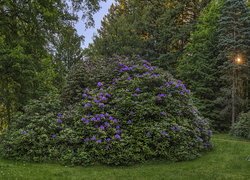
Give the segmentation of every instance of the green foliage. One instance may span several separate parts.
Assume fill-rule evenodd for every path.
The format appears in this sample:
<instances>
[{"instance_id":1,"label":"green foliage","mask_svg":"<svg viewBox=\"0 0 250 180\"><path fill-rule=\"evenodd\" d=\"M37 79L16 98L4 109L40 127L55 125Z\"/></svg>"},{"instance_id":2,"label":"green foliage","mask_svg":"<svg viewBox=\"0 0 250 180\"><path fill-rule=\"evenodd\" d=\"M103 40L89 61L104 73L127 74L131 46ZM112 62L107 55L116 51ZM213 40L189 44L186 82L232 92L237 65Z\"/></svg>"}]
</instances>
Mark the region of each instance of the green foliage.
<instances>
[{"instance_id":1,"label":"green foliage","mask_svg":"<svg viewBox=\"0 0 250 180\"><path fill-rule=\"evenodd\" d=\"M5 107L7 112L7 116L6 116L9 121L11 114L12 110L13 112L16 108L20 108L25 102L32 97L34 93L33 89L36 84L34 79L35 73L34 64L31 60L30 55L26 54L24 49L22 46L23 42L15 46L11 46L7 43L8 41L6 36L0 36L0 100L1 104Z\"/></svg>"},{"instance_id":2,"label":"green foliage","mask_svg":"<svg viewBox=\"0 0 250 180\"><path fill-rule=\"evenodd\" d=\"M186 47L183 55L178 63L177 69L178 75L188 86L192 91L196 100L196 104L198 105L199 109L204 116L208 118L212 121L212 126L216 129L222 130L230 124L223 119L225 118L221 118L219 113L221 106L215 101L219 95L219 91L222 86L218 80L218 78L221 74L219 72L219 67L221 63L217 58L219 53L219 49L217 49L218 39L218 35L217 31L218 27L218 21L220 17L221 6L223 1L217 2L219 1L215 0L210 3L202 13L199 18L195 30L191 35L190 41Z\"/></svg>"},{"instance_id":3,"label":"green foliage","mask_svg":"<svg viewBox=\"0 0 250 180\"><path fill-rule=\"evenodd\" d=\"M56 116L54 112L59 111L60 103L57 99L58 99L58 95L49 95L39 100L32 100L28 105L24 107L24 112L20 112L15 114L8 129L4 131L1 144L3 143L5 145L2 151L3 155L7 157L12 158L26 160L39 161L48 160L52 158L51 156L55 155L54 150L55 152L54 146L55 142L51 140L51 132L56 131L55 123L53 124L54 117Z\"/></svg>"},{"instance_id":4,"label":"green foliage","mask_svg":"<svg viewBox=\"0 0 250 180\"><path fill-rule=\"evenodd\" d=\"M80 57L80 42L82 38L77 36L72 23L78 19L75 12L82 11L83 15L86 19L86 25L93 25L92 15L100 8L99 3L102 0L91 1L87 0L75 1L47 0L39 1L24 1L2 0L0 4L0 89L0 104L4 106L7 123L10 121L12 115L17 111L22 111L23 106L25 106L29 100L39 97L51 91L55 91L63 85L65 74L61 69L66 70ZM58 59L50 57L56 54ZM66 46L65 40L71 46Z\"/></svg>"},{"instance_id":5,"label":"green foliage","mask_svg":"<svg viewBox=\"0 0 250 180\"><path fill-rule=\"evenodd\" d=\"M222 118L230 120L233 115L232 101L234 101L235 114L233 119L241 112L247 110L247 105L249 90L248 83L249 85L249 79L250 41L249 43L250 35L250 11L247 5L245 0L225 0L221 12L221 16L219 20L218 33L218 42L217 47L219 50L218 61L221 62L221 66L219 68L220 74L220 80L222 87L220 91L220 97L219 95L217 101L222 107L220 113ZM242 59L242 63L238 64L235 59L239 57ZM232 85L235 84L235 87ZM235 95L235 98L232 96Z\"/></svg>"},{"instance_id":6,"label":"green foliage","mask_svg":"<svg viewBox=\"0 0 250 180\"><path fill-rule=\"evenodd\" d=\"M77 33L76 28L75 30L72 26L66 25L59 29L61 33L56 36L53 41L54 49L55 53L53 56L54 61L58 64L58 71L62 74L60 75L65 76L74 64L75 64L81 60L82 60L83 56L83 51L81 47L81 43L83 42L84 38L83 36L79 36Z\"/></svg>"},{"instance_id":7,"label":"green foliage","mask_svg":"<svg viewBox=\"0 0 250 180\"><path fill-rule=\"evenodd\" d=\"M176 179L190 179L194 180L209 179L228 179L232 180L237 179L249 179L250 174L249 170L249 162L250 142L245 140L240 140L224 134L213 135L212 141L216 148L212 151L204 154L202 158L190 161L178 163L173 163L166 161L153 161L130 167L109 167L101 165L97 165L89 167L73 167L63 166L53 163L34 163L20 162L3 159L0 158L0 165L1 169L0 174L0 179L35 179L39 180L50 179L94 179L98 180L109 179L145 179L158 180L164 178L173 180Z\"/></svg>"},{"instance_id":8,"label":"green foliage","mask_svg":"<svg viewBox=\"0 0 250 180\"><path fill-rule=\"evenodd\" d=\"M247 108L248 85L249 67L248 68L249 60L249 50L248 46L249 34L249 11L243 1L221 1L213 0L209 5L202 13L199 19L195 30L191 36L190 42L186 47L184 54L180 60L177 69L179 77L184 80L193 92L196 99L196 103L203 115L211 120L212 124L215 129L224 131L230 129L230 123L232 107L232 86L233 78L237 79L236 88L236 114ZM237 53L243 59L243 64L235 65L235 60ZM233 68L236 68L235 78L233 76Z\"/></svg>"},{"instance_id":9,"label":"green foliage","mask_svg":"<svg viewBox=\"0 0 250 180\"><path fill-rule=\"evenodd\" d=\"M67 78L67 82L65 86L62 90L62 94L61 97L64 104L65 105L73 104L77 102L80 102L83 89L87 87L92 87L96 86L96 82L102 81L103 82L110 82L115 75L115 73L113 70L115 67L115 63L119 59L115 58L99 58L101 59L93 58L85 58L85 60L84 61L80 61L74 65L71 69Z\"/></svg>"},{"instance_id":10,"label":"green foliage","mask_svg":"<svg viewBox=\"0 0 250 180\"><path fill-rule=\"evenodd\" d=\"M238 122L237 122L233 125L231 129L230 134L234 136L239 137L245 138L250 140L250 111L246 112L248 113L242 113L239 115L239 119Z\"/></svg>"},{"instance_id":11,"label":"green foliage","mask_svg":"<svg viewBox=\"0 0 250 180\"><path fill-rule=\"evenodd\" d=\"M140 55L175 74L175 70L177 59L181 55L193 28L193 26L201 10L205 7L209 0L204 0L200 1L194 0L181 1L173 0L146 1L136 0L127 1L119 0L117 4L111 8L109 13L103 22L97 37L96 35L94 42L89 51L92 56L100 55L109 57L115 54L120 55Z\"/></svg>"},{"instance_id":12,"label":"green foliage","mask_svg":"<svg viewBox=\"0 0 250 180\"><path fill-rule=\"evenodd\" d=\"M210 143L211 132L207 121L201 117L191 101L190 92L181 81L174 80L172 76L158 68L153 66L147 61L142 61L137 59L136 63L127 59L117 58L113 71L114 75L110 83L104 82L99 82L93 88L85 88L83 93L81 102L73 104L57 116L57 120L53 117L58 109L59 102L55 99L43 99L26 107L25 113L17 118L9 130L5 134L2 142L3 146L3 155L9 158L31 160L35 161L54 160L67 164L82 165L86 165L92 163L99 163L113 165L128 165L152 159L164 159L174 161L180 161L193 159L199 156L201 152L211 148L211 141Z\"/></svg>"}]
</instances>

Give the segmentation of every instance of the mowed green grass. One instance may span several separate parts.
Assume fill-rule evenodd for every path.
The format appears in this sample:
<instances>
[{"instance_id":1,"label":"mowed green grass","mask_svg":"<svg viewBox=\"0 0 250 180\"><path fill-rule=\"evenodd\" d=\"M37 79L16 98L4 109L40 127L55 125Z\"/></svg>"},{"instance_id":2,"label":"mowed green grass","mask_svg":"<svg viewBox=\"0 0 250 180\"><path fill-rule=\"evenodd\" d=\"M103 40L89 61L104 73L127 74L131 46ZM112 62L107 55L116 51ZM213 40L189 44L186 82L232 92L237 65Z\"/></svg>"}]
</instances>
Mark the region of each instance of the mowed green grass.
<instances>
[{"instance_id":1,"label":"mowed green grass","mask_svg":"<svg viewBox=\"0 0 250 180\"><path fill-rule=\"evenodd\" d=\"M77 179L75 180L84 179L102 179L106 180L119 179L154 179L158 180L163 179L182 179L199 180L206 179L210 180L225 179L233 179L231 180L243 179L250 180L250 141L246 141L230 137L227 135L214 135L213 140L214 146L215 144L214 150L205 154L201 157L193 161L173 163L167 162L150 162L143 164L127 167L110 167L104 166L78 167L67 167L56 164L23 163L0 159L0 180L25 179L40 179L44 180L55 179Z\"/></svg>"}]
</instances>

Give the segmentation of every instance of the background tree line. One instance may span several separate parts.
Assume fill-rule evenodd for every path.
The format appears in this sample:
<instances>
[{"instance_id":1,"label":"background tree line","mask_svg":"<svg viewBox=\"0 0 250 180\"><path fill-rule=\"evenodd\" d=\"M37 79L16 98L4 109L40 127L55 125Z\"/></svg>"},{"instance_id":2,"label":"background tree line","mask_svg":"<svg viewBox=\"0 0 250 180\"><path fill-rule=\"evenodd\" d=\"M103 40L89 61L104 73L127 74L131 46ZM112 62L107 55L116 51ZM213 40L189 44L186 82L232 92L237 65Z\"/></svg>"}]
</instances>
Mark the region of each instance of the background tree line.
<instances>
[{"instance_id":1,"label":"background tree line","mask_svg":"<svg viewBox=\"0 0 250 180\"><path fill-rule=\"evenodd\" d=\"M1 114L0 119L0 126L9 122L13 113L17 111L23 111L23 107L29 100L38 98L50 92L60 91L64 84L67 73L73 64L81 59L82 54L81 44L84 38L77 34L73 24L78 20L77 12L83 11L83 18L86 22L86 26L93 26L93 14L100 8L99 1L93 1L83 0L79 1L49 0L39 0L35 1L27 0L0 0L0 110Z\"/></svg>"},{"instance_id":2,"label":"background tree line","mask_svg":"<svg viewBox=\"0 0 250 180\"><path fill-rule=\"evenodd\" d=\"M151 62L170 72L175 76L183 80L193 92L194 100L205 117L209 118L214 128L220 130L228 130L232 123L231 121L237 117L240 112L249 110L249 72L250 26L249 1L243 0L184 0L180 1L170 0L148 1L132 0L118 0L116 4L111 7L109 13L103 20L101 29L95 37L94 42L86 52L91 56L109 57L115 54L129 56L138 55L151 60ZM237 65L236 58L240 58L241 62ZM235 86L234 91L232 86L235 80ZM235 112L232 118L233 107ZM232 102L235 101L234 106Z\"/></svg>"},{"instance_id":3,"label":"background tree line","mask_svg":"<svg viewBox=\"0 0 250 180\"><path fill-rule=\"evenodd\" d=\"M82 11L87 27L93 25L93 14L100 8L98 0L94 1L83 0L77 1L49 0L27 1L15 0L0 0L0 97L1 127L9 122L16 111L23 111L24 106L32 99L37 99L48 93L58 93L63 95L62 90L73 91L69 84L79 86L79 82L65 82L71 68L77 69L77 63L87 56L95 60L102 60L117 55L131 56L138 55L149 60L154 64L170 72L176 77L183 80L193 92L194 101L205 117L209 118L214 128L220 130L228 130L231 124L233 107L236 118L240 112L249 110L249 73L250 27L249 0L120 0L116 0L103 20L102 25L89 48L84 50L80 47L84 37L78 35L73 25L78 19L77 12ZM73 70L69 77L78 81L82 77L74 77L86 73L79 70ZM235 63L237 58L241 58L241 63ZM234 98L235 106L231 105Z\"/></svg>"}]
</instances>

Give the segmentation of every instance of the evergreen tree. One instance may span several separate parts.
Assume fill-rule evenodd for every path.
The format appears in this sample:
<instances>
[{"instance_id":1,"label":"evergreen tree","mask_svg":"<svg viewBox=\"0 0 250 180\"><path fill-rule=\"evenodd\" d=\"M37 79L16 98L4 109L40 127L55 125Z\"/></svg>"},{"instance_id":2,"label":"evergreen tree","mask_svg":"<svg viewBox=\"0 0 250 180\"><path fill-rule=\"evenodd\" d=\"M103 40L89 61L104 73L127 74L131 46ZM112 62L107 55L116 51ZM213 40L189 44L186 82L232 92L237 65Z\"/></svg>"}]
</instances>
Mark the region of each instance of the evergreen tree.
<instances>
[{"instance_id":1,"label":"evergreen tree","mask_svg":"<svg viewBox=\"0 0 250 180\"><path fill-rule=\"evenodd\" d=\"M217 46L219 50L218 61L223 64L220 69L222 75L220 78L222 82L223 87L221 89L221 93L217 100L223 107L222 111L220 113L222 118L227 120L232 119L232 124L234 123L237 115L242 111L246 110L247 106L246 106L248 99L249 70L250 46L250 19L249 8L248 8L245 0L226 0L221 11L222 15L219 21L218 34L219 32L218 41L218 46Z\"/></svg>"},{"instance_id":2,"label":"evergreen tree","mask_svg":"<svg viewBox=\"0 0 250 180\"><path fill-rule=\"evenodd\" d=\"M98 30L98 34L94 38L94 43L90 45L89 51L89 55L95 55L97 54L108 57L112 57L114 55L125 55L142 54L142 43L141 39L135 31L135 27L133 23L134 17L129 14L129 10L126 7L126 1L120 1L120 3L115 5L111 5L111 7L109 10L109 14L104 17L101 28Z\"/></svg>"},{"instance_id":3,"label":"evergreen tree","mask_svg":"<svg viewBox=\"0 0 250 180\"><path fill-rule=\"evenodd\" d=\"M139 0L119 0L117 5L112 7L109 14L104 21L97 37L95 37L94 43L91 47L92 54L99 54L107 56L112 56L113 54L124 55L139 54L154 62L165 69L174 72L175 66L178 58L182 53L197 18L200 12L207 4L211 0L185 0L181 1L173 0L145 1Z\"/></svg>"},{"instance_id":4,"label":"evergreen tree","mask_svg":"<svg viewBox=\"0 0 250 180\"><path fill-rule=\"evenodd\" d=\"M219 70L220 63L217 58L219 52L216 46L218 43L218 35L217 31L218 25L218 21L220 17L220 10L222 5L222 1L213 0L208 6L202 13L198 20L198 22L194 32L191 35L190 41L186 47L183 55L178 63L177 69L178 75L188 86L192 91L196 100L196 102L200 108L200 110L205 117L209 118L212 122L213 127L217 129L223 129L225 126L225 122L221 121L219 116L220 106L215 101L219 93L220 88L222 87L220 81L217 80L220 75Z\"/></svg>"}]
</instances>

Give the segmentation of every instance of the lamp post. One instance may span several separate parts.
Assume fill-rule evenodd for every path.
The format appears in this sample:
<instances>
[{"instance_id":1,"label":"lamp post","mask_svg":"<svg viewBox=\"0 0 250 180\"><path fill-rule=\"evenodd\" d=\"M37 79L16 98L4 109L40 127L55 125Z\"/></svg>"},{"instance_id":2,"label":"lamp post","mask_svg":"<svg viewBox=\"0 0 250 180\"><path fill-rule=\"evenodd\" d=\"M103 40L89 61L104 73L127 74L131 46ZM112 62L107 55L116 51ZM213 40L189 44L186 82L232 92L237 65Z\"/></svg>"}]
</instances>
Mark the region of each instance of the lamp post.
<instances>
[{"instance_id":1,"label":"lamp post","mask_svg":"<svg viewBox=\"0 0 250 180\"><path fill-rule=\"evenodd\" d=\"M242 59L238 54L235 59L233 61L233 80L232 95L232 126L235 122L235 104L236 88L236 66L242 63Z\"/></svg>"}]
</instances>

